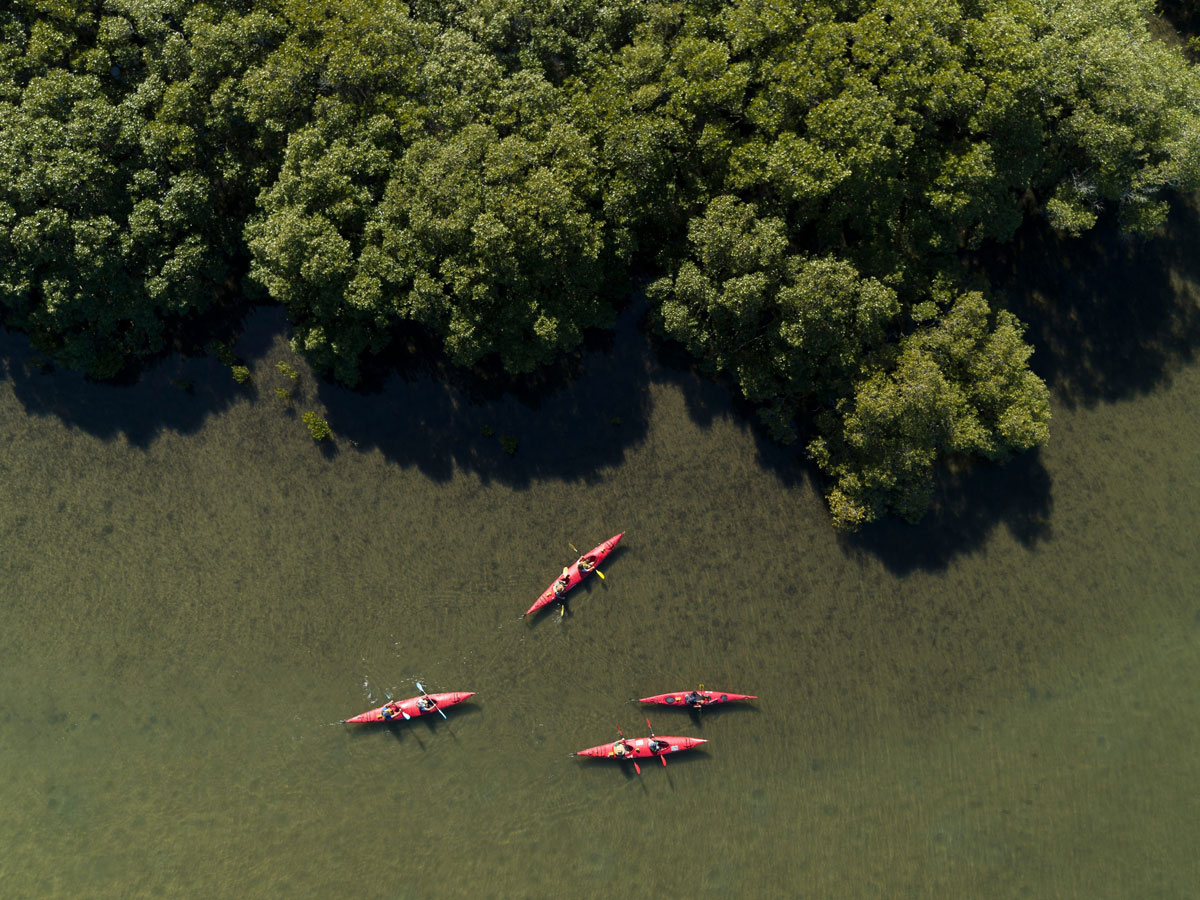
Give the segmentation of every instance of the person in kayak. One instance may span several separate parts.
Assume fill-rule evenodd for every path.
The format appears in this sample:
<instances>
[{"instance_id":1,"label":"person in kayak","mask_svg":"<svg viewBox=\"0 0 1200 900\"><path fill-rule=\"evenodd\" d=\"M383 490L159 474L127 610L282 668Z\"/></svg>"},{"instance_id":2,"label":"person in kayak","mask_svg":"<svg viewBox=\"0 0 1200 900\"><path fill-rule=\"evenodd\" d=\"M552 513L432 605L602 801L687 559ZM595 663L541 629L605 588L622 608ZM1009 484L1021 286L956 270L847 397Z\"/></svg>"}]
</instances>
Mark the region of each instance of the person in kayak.
<instances>
[{"instance_id":1,"label":"person in kayak","mask_svg":"<svg viewBox=\"0 0 1200 900\"><path fill-rule=\"evenodd\" d=\"M585 575L593 569L595 565L594 560L590 557L581 557L578 563L578 569L581 575Z\"/></svg>"},{"instance_id":2,"label":"person in kayak","mask_svg":"<svg viewBox=\"0 0 1200 900\"><path fill-rule=\"evenodd\" d=\"M431 696L424 696L417 700L417 707L424 712L428 712L436 707L437 703L436 699Z\"/></svg>"},{"instance_id":3,"label":"person in kayak","mask_svg":"<svg viewBox=\"0 0 1200 900\"><path fill-rule=\"evenodd\" d=\"M390 702L382 707L380 711L382 719L385 721L389 721L395 718L399 713L398 708L395 704Z\"/></svg>"},{"instance_id":4,"label":"person in kayak","mask_svg":"<svg viewBox=\"0 0 1200 900\"><path fill-rule=\"evenodd\" d=\"M570 572L569 567L564 567L563 571L560 577L555 583L554 588L554 592L556 596L561 596L567 588L570 578Z\"/></svg>"},{"instance_id":5,"label":"person in kayak","mask_svg":"<svg viewBox=\"0 0 1200 900\"><path fill-rule=\"evenodd\" d=\"M626 758L632 751L627 742L622 739L613 744L612 753L619 758Z\"/></svg>"},{"instance_id":6,"label":"person in kayak","mask_svg":"<svg viewBox=\"0 0 1200 900\"><path fill-rule=\"evenodd\" d=\"M651 738L649 742L649 749L651 753L657 755L667 750L669 746L668 742L654 738Z\"/></svg>"},{"instance_id":7,"label":"person in kayak","mask_svg":"<svg viewBox=\"0 0 1200 900\"><path fill-rule=\"evenodd\" d=\"M693 691L685 695L684 699L686 703L696 709L699 709L708 702L703 694L698 691Z\"/></svg>"}]
</instances>

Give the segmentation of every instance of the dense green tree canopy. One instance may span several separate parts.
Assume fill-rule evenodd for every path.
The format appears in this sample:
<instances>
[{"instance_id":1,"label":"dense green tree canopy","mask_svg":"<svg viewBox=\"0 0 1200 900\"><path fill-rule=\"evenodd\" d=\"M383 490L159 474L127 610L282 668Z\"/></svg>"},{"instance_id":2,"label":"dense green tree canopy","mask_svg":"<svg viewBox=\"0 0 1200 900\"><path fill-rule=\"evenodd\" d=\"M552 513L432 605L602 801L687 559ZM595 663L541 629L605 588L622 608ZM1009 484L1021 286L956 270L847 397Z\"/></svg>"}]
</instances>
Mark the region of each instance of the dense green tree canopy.
<instances>
[{"instance_id":1,"label":"dense green tree canopy","mask_svg":"<svg viewBox=\"0 0 1200 900\"><path fill-rule=\"evenodd\" d=\"M257 138L239 114L238 82L248 61L260 53L261 37L276 28L268 16L243 18L231 9L179 0L130 3L59 4L16 2L0 15L5 42L0 67L0 302L7 322L29 330L37 345L67 364L103 377L117 373L129 360L162 349L168 323L199 313L228 291L242 247L241 224L251 210L254 185Z\"/></svg>"},{"instance_id":2,"label":"dense green tree canopy","mask_svg":"<svg viewBox=\"0 0 1200 900\"><path fill-rule=\"evenodd\" d=\"M343 86L333 98L318 90L304 124L290 135L276 183L261 197L259 211L246 232L254 259L254 275L286 306L297 328L297 342L317 366L353 384L363 352L381 350L397 322L417 322L441 337L450 358L467 366L494 354L511 372L526 372L581 341L583 328L609 323L625 267L603 219L603 194L594 141L570 117L571 92L561 83L598 40L590 27L571 33L583 13L562 7L533 13L517 5L420 7L424 20L414 19L402 6L345 7L310 24L306 48L282 46L268 68L318 66L317 80ZM324 60L349 48L360 51L333 76Z\"/></svg>"},{"instance_id":3,"label":"dense green tree canopy","mask_svg":"<svg viewBox=\"0 0 1200 900\"><path fill-rule=\"evenodd\" d=\"M828 496L836 524L850 529L879 517L888 507L913 521L925 512L932 489L932 469L936 459L947 454L978 455L994 460L1040 445L1048 439L1048 388L1026 366L1032 349L1021 340L1022 327L1010 313L1001 310L990 324L987 304L979 292L957 297L940 316L931 301L923 312L929 319L899 341L889 365L871 369L855 384L853 394L837 402L836 411L821 415L824 434L809 447L819 467L835 480Z\"/></svg>"},{"instance_id":4,"label":"dense green tree canopy","mask_svg":"<svg viewBox=\"0 0 1200 900\"><path fill-rule=\"evenodd\" d=\"M851 378L874 349L884 345L888 326L900 311L895 292L875 279L861 279L851 263L832 256L810 258L791 252L785 223L779 218L756 218L754 207L726 194L716 198L689 227L692 256L682 263L674 280L663 279L650 286L650 296L661 299L661 318L666 334L681 341L711 369L733 372L745 397L774 411L771 421L782 438L792 437L789 417L777 415L781 402L812 396L832 402L848 389Z\"/></svg>"},{"instance_id":5,"label":"dense green tree canopy","mask_svg":"<svg viewBox=\"0 0 1200 900\"><path fill-rule=\"evenodd\" d=\"M0 12L0 314L60 361L103 378L166 346L174 330L257 285L287 310L300 348L318 369L353 385L365 354L381 351L401 324L421 325L463 366L494 358L511 372L526 372L579 343L585 329L608 324L634 273L651 275L648 292L657 325L752 400L777 438L804 442L828 482L835 523L851 529L891 511L916 519L927 506L935 465L948 455L998 460L1046 441L1048 392L1031 370L1022 324L958 281L957 254L986 240L1005 241L1031 212L1069 234L1087 230L1108 207L1132 233L1149 234L1163 221L1167 192L1200 186L1200 76L1181 54L1150 35L1150 0L551 0L345 0L334 5L295 0L10 0Z\"/></svg>"}]
</instances>

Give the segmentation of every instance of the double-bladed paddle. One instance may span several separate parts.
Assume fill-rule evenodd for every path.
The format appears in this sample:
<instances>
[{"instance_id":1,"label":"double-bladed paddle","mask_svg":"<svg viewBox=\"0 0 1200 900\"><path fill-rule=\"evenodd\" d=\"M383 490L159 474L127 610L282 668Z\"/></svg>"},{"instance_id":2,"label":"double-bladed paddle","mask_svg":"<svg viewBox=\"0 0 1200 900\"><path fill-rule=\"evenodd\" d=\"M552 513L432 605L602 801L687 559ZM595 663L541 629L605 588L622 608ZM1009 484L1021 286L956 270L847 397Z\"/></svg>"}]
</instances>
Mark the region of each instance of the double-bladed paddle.
<instances>
[{"instance_id":1,"label":"double-bladed paddle","mask_svg":"<svg viewBox=\"0 0 1200 900\"><path fill-rule=\"evenodd\" d=\"M597 575L602 579L600 580L605 580L605 575L597 568L599 566L593 565L592 571L595 571ZM575 553L580 554L580 558L582 559L582 554L572 543L568 542L568 543L571 548Z\"/></svg>"},{"instance_id":2,"label":"double-bladed paddle","mask_svg":"<svg viewBox=\"0 0 1200 900\"><path fill-rule=\"evenodd\" d=\"M633 764L636 773L640 776L641 772L640 767L634 758L630 755L629 759ZM632 753L632 748L628 748L628 744L625 740L623 733L619 725L616 727L621 740Z\"/></svg>"},{"instance_id":3,"label":"double-bladed paddle","mask_svg":"<svg viewBox=\"0 0 1200 900\"><path fill-rule=\"evenodd\" d=\"M647 716L645 720L650 730L651 742L653 744L655 736L649 720ZM665 755L656 752L656 754L665 768L667 765Z\"/></svg>"},{"instance_id":4,"label":"double-bladed paddle","mask_svg":"<svg viewBox=\"0 0 1200 900\"><path fill-rule=\"evenodd\" d=\"M418 680L416 683L417 688L422 692L423 696L428 697L429 695L427 691L426 691ZM444 714L440 707L435 705L435 710L441 715L444 720L448 718ZM406 713L405 718L410 718Z\"/></svg>"},{"instance_id":5,"label":"double-bladed paddle","mask_svg":"<svg viewBox=\"0 0 1200 900\"><path fill-rule=\"evenodd\" d=\"M393 698L391 694L385 689L382 690L389 703L393 702ZM405 712L401 708L397 707L397 708L405 720L409 720L411 717Z\"/></svg>"}]
</instances>

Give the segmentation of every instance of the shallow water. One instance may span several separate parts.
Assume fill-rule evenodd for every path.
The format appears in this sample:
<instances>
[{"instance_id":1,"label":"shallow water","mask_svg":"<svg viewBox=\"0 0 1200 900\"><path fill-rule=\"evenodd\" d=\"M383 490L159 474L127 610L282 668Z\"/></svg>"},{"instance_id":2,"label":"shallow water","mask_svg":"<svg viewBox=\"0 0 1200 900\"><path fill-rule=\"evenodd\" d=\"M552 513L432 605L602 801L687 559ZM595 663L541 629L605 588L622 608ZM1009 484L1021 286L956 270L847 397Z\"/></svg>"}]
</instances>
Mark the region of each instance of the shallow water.
<instances>
[{"instance_id":1,"label":"shallow water","mask_svg":"<svg viewBox=\"0 0 1200 900\"><path fill-rule=\"evenodd\" d=\"M1051 446L1008 467L946 477L941 512L919 527L889 525L852 540L833 534L808 467L758 435L724 389L673 366L625 314L616 334L515 394L403 372L364 395L316 384L290 352L277 314L256 313L242 346L256 384L242 389L213 361L169 359L127 387L89 385L72 374L36 370L23 337L0 334L0 534L0 804L0 895L7 897L597 896L638 891L673 896L952 897L1192 897L1199 882L1200 598L1196 536L1200 518L1200 366L1195 363L1195 214L1185 214L1154 245L1070 246L1070 276L1025 257L993 268L1014 308L1055 304L1032 335L1057 396ZM645 727L634 697L698 684L762 695L760 702L704 714L651 709L657 732L707 737L705 749L631 772L570 753ZM432 690L478 690L478 697L440 718L375 729L329 724L395 696L412 696L417 678ZM628 536L603 571L572 594L568 617L520 615L574 553L624 529ZM338 437L332 448L313 445L297 415L323 409ZM274 396L280 359L304 372L290 411ZM1133 321L1113 315L1126 290L1139 297ZM498 445L501 434L520 439L511 458Z\"/></svg>"}]
</instances>

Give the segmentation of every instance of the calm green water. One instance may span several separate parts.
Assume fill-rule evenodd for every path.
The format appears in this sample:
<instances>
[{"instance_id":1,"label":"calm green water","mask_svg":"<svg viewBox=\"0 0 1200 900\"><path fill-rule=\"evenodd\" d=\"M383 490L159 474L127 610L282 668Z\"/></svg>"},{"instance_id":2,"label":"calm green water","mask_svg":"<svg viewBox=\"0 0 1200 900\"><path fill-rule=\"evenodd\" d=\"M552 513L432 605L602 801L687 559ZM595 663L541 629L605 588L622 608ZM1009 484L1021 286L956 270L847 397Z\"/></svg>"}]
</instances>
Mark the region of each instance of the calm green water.
<instances>
[{"instance_id":1,"label":"calm green water","mask_svg":"<svg viewBox=\"0 0 1200 900\"><path fill-rule=\"evenodd\" d=\"M0 335L6 377L0 384L0 897L581 897L655 892L664 897L1194 897L1200 880L1200 576L1200 420L1193 215L1156 244L1055 248L1064 264L992 261L1014 307L1053 306L1034 338L1057 395L1053 443L1037 457L946 483L943 512L918 528L890 526L853 541L833 534L806 466L758 437L724 390L671 367L625 316L616 337L516 395L491 396L477 384L445 387L414 370L360 396L302 379L295 412L273 397L287 336L272 314L257 314L240 349L251 361L258 391L238 389L215 363L170 359L125 388L30 369L24 339ZM705 751L632 772L572 758L571 752L644 725L633 697L697 684L763 695L760 703L694 718L679 709L652 712L656 731L709 738ZM393 695L410 696L415 678L434 690L478 690L478 698L440 719L378 730L327 725ZM568 618L519 616L573 553L624 529L629 533L600 580L575 591ZM323 408L339 437L332 451L314 447L295 413ZM499 449L498 434L520 438L515 457Z\"/></svg>"}]
</instances>

